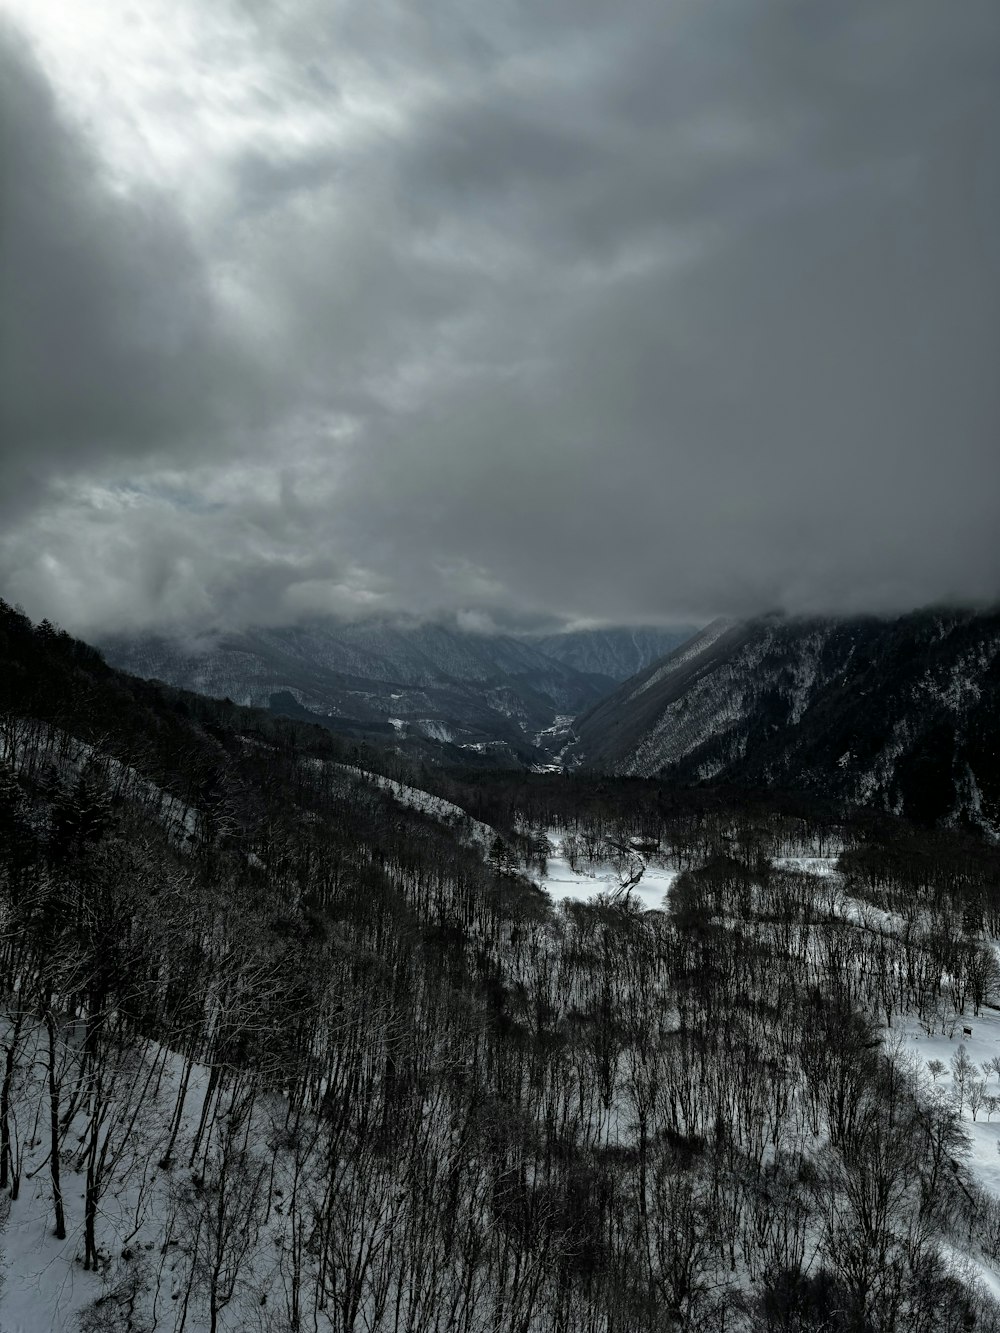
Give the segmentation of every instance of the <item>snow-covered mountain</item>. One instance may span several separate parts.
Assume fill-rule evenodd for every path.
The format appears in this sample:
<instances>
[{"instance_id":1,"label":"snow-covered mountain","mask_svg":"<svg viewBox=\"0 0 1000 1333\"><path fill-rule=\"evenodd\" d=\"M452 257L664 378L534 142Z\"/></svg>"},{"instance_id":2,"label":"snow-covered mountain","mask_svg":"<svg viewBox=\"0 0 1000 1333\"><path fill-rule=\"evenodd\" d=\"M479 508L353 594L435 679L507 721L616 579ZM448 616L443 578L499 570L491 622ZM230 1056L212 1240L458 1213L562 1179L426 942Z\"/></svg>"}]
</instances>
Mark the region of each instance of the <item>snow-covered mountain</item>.
<instances>
[{"instance_id":1,"label":"snow-covered mountain","mask_svg":"<svg viewBox=\"0 0 1000 1333\"><path fill-rule=\"evenodd\" d=\"M715 621L692 641L628 681L576 719L577 755L588 765L623 774L661 775L682 783L706 782L799 789L882 807L921 821L967 821L994 833L1000 830L1000 614L926 610L897 618L795 619L769 617L742 623Z\"/></svg>"},{"instance_id":2,"label":"snow-covered mountain","mask_svg":"<svg viewBox=\"0 0 1000 1333\"><path fill-rule=\"evenodd\" d=\"M101 645L109 662L138 675L155 678L206 694L296 715L316 714L340 731L399 737L400 741L453 745L471 754L499 745L505 759L534 756L534 738L561 716L572 716L615 686L613 676L589 674L547 653L539 643L529 638L471 633L438 624L378 621L352 625L320 622L296 628L256 629L187 642L160 637L108 640Z\"/></svg>"}]
</instances>

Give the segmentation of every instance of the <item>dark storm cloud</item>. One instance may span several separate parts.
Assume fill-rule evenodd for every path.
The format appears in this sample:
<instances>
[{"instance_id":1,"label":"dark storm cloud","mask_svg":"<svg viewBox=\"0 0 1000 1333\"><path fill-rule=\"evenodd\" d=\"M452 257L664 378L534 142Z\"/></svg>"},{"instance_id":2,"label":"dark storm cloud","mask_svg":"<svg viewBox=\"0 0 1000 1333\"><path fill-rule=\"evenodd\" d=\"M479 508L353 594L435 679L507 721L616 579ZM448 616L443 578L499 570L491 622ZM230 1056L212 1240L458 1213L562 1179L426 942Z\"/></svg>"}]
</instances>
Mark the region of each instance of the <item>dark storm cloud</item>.
<instances>
[{"instance_id":1,"label":"dark storm cloud","mask_svg":"<svg viewBox=\"0 0 1000 1333\"><path fill-rule=\"evenodd\" d=\"M511 151L508 123L502 152L490 154L499 124L458 104L440 114L412 155L421 200L440 198L478 227L490 209L519 240L498 252L511 261L475 359L507 377L475 375L435 399L427 422L407 419L375 468L398 476L397 490L377 491L371 470L362 470L386 530L420 552L448 533L456 552L471 553L504 584L605 616L655 614L660 608L750 610L769 605L845 608L903 605L936 597L996 597L1000 570L997 379L998 323L997 169L987 138L996 118L997 25L984 6L963 11L961 23L931 6L777 6L691 9L678 29L663 19L636 31L629 51L558 103L569 124L583 127L589 155L569 151L570 175L537 173L538 154ZM517 133L535 118L552 138L552 91L542 84L516 105Z\"/></svg>"},{"instance_id":2,"label":"dark storm cloud","mask_svg":"<svg viewBox=\"0 0 1000 1333\"><path fill-rule=\"evenodd\" d=\"M166 198L148 190L129 198L113 188L93 150L60 109L24 40L0 21L0 124L3 128L3 203L0 266L0 429L4 443L4 509L31 501L22 488L35 493L87 466L109 460L125 466L159 453L172 459L190 457L207 433L246 424L261 405L255 401L255 380L231 331L221 327L201 259Z\"/></svg>"},{"instance_id":3,"label":"dark storm cloud","mask_svg":"<svg viewBox=\"0 0 1000 1333\"><path fill-rule=\"evenodd\" d=\"M80 143L67 137L37 81L21 73L33 148L20 159L26 259L15 280L39 306L11 362L18 448L79 478L22 515L0 548L10 581L28 603L86 627L282 619L394 609L631 620L783 607L820 611L904 607L934 599L990 600L1000 594L1000 164L991 141L1000 120L1000 11L989 0L333 8L306 3L231 10L252 29L257 104L293 127L268 139L247 135L218 164L224 204L190 231L96 186ZM237 273L248 308L265 312L267 375L248 374L244 329L212 304L212 275ZM70 367L37 350L84 346ZM253 428L234 450L233 421L242 408ZM64 335L44 304L73 309Z\"/></svg>"}]
</instances>

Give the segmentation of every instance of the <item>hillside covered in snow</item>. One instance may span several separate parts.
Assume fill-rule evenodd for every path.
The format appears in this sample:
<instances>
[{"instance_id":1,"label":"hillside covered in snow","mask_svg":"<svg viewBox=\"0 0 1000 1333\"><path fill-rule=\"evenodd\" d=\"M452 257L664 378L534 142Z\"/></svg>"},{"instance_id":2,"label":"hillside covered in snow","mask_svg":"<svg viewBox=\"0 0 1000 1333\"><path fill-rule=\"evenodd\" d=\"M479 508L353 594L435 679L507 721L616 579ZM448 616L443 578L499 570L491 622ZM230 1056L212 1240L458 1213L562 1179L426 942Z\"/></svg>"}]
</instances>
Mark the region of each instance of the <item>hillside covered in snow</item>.
<instances>
[{"instance_id":1,"label":"hillside covered in snow","mask_svg":"<svg viewBox=\"0 0 1000 1333\"><path fill-rule=\"evenodd\" d=\"M847 814L805 797L772 799L591 774L424 770L318 727L125 676L85 645L0 605L0 1324L5 1333L451 1333L597 1333L1000 1330L1000 1086L994 1054L1000 1001L1000 853L971 831L919 830L886 813Z\"/></svg>"}]
</instances>

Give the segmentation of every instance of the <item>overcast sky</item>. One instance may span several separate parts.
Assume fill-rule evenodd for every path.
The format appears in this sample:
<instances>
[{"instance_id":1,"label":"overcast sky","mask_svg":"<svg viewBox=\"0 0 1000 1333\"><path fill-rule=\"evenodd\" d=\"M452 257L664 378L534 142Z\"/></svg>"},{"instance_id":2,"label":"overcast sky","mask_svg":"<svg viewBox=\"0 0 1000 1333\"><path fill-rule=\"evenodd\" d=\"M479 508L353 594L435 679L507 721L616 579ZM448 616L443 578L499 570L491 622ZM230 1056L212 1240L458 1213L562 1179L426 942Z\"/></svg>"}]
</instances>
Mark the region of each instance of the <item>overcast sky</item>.
<instances>
[{"instance_id":1,"label":"overcast sky","mask_svg":"<svg viewBox=\"0 0 1000 1333\"><path fill-rule=\"evenodd\" d=\"M0 0L0 123L3 142L0 385L0 595L80 632L284 623L321 613L461 614L469 624L558 617L623 623L762 611L902 609L938 599L995 600L1000 586L1000 8L991 0L278 0Z\"/></svg>"}]
</instances>

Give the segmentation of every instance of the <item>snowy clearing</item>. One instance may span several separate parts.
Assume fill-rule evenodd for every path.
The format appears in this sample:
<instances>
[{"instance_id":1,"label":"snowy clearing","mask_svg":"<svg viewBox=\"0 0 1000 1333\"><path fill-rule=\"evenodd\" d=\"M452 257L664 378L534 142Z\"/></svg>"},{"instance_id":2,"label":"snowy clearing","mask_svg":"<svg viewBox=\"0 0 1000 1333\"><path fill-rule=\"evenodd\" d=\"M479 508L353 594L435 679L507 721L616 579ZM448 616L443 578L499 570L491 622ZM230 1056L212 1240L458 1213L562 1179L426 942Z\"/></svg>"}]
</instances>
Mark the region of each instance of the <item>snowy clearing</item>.
<instances>
[{"instance_id":1,"label":"snowy clearing","mask_svg":"<svg viewBox=\"0 0 1000 1333\"><path fill-rule=\"evenodd\" d=\"M894 1026L888 1041L898 1037L903 1048L917 1058L924 1074L928 1075L929 1062L939 1060L946 1068L933 1083L936 1089L958 1101L958 1094L952 1064L961 1046L975 1067L971 1076L986 1081L986 1095L1000 1098L1000 1080L995 1070L985 1073L984 1066L1000 1055L1000 1011L984 1008L977 1017L970 1012L958 1020L951 1036L937 1032L929 1037L915 1017L910 1016ZM980 1106L974 1119L966 1096L962 1108L962 1127L969 1136L971 1147L969 1167L981 1186L1000 1199L1000 1115ZM971 1028L972 1036L964 1035L964 1028Z\"/></svg>"},{"instance_id":2,"label":"snowy clearing","mask_svg":"<svg viewBox=\"0 0 1000 1333\"><path fill-rule=\"evenodd\" d=\"M591 862L585 858L578 858L574 869L566 852L566 830L548 829L546 835L552 850L548 857L545 876L535 877L536 884L556 900L591 901L600 894L623 893L623 879L637 873L640 877L629 892L647 910L660 910L680 871L653 864L637 852L632 852L628 863L622 870L610 861Z\"/></svg>"}]
</instances>

